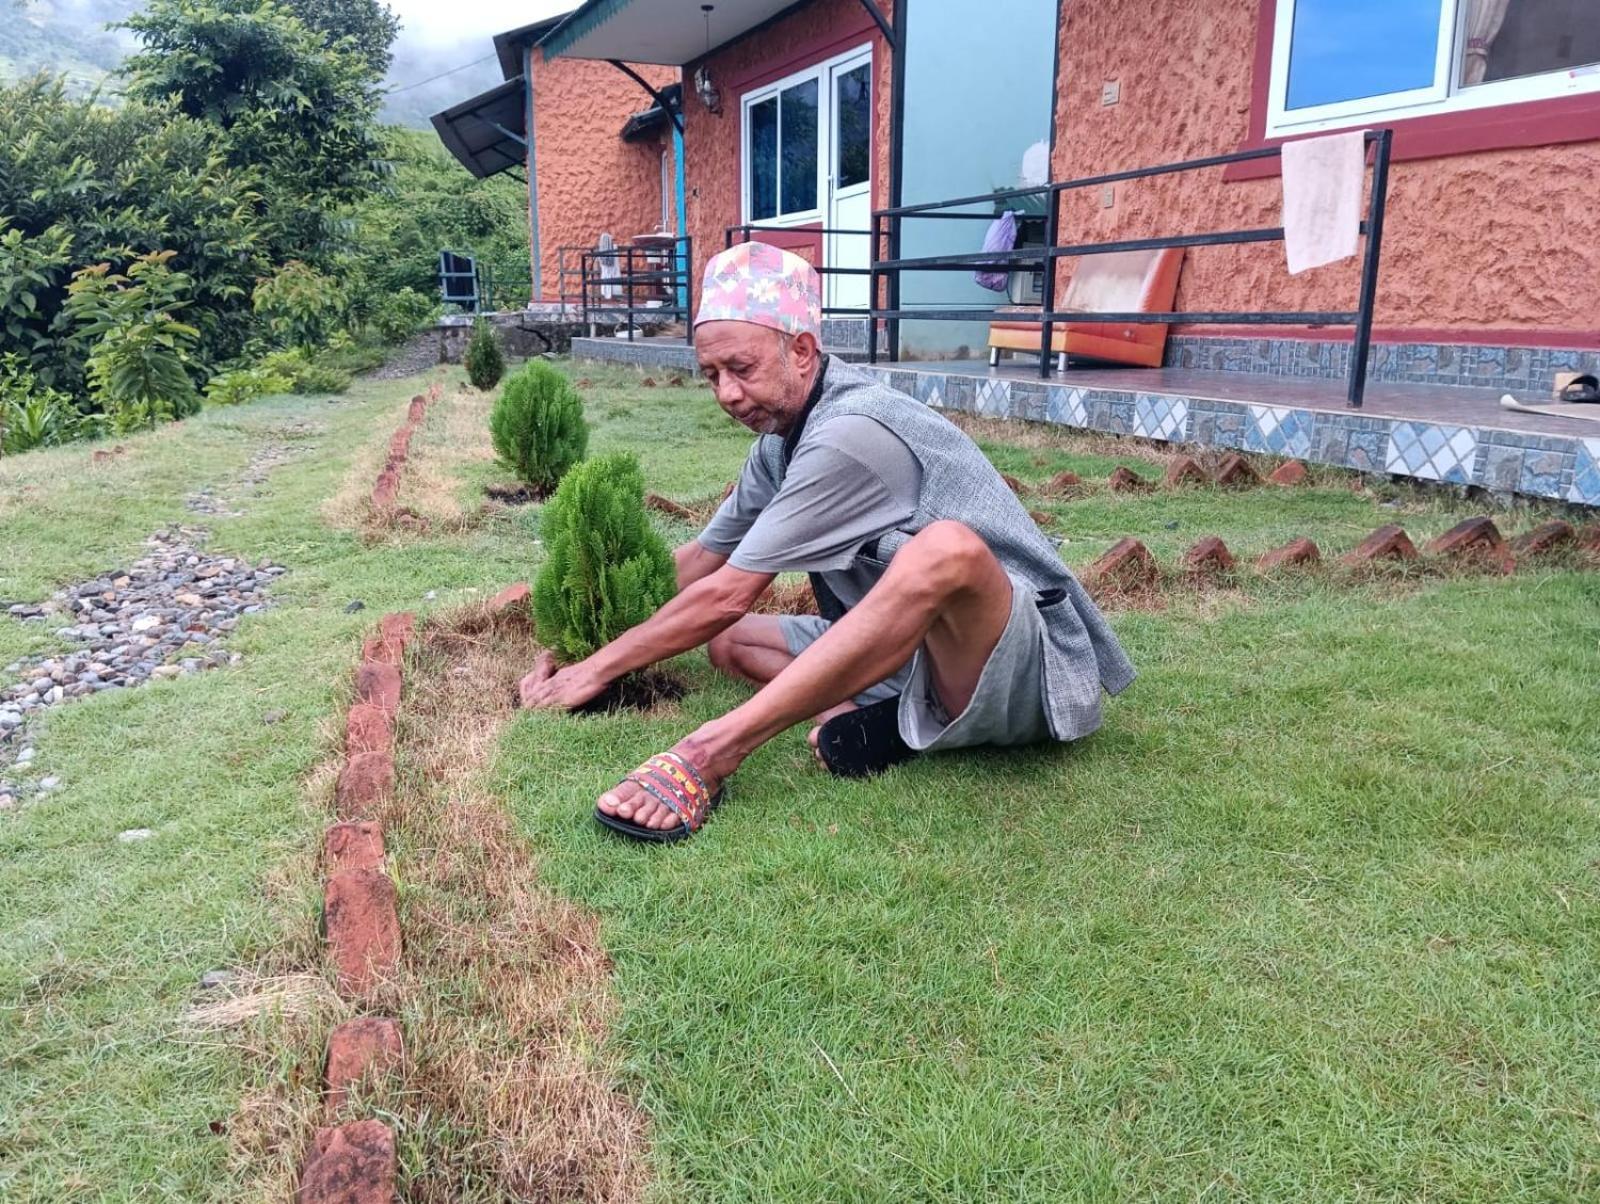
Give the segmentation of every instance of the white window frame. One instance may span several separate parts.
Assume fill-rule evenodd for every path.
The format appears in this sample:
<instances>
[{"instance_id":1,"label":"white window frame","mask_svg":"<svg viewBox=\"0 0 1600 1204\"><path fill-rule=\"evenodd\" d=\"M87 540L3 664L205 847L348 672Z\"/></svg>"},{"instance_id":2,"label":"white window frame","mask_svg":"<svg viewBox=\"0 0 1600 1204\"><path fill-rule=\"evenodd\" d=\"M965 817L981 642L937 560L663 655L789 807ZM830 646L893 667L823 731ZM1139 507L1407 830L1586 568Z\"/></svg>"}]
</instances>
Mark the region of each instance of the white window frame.
<instances>
[{"instance_id":1,"label":"white window frame","mask_svg":"<svg viewBox=\"0 0 1600 1204\"><path fill-rule=\"evenodd\" d=\"M819 224L826 226L833 166L831 159L838 151L833 145L833 98L828 84L832 68L866 54L870 63L872 44L868 42L747 92L741 98L740 160L741 220L747 223L759 221L761 225L786 227ZM815 80L818 88L818 137L816 205L808 210L755 220L751 213L751 188L752 164L750 109L755 105L778 96L784 91L808 80ZM778 101L779 123L779 176L777 182L778 205L781 209L782 189L782 99Z\"/></svg>"},{"instance_id":2,"label":"white window frame","mask_svg":"<svg viewBox=\"0 0 1600 1204\"><path fill-rule=\"evenodd\" d=\"M1292 110L1285 109L1296 0L1277 0L1273 37L1271 73L1265 134L1270 138L1443 113L1459 112L1600 91L1600 66L1582 67L1463 87L1458 84L1458 68L1466 42L1466 26L1470 0L1440 0L1440 34L1436 55L1434 82L1427 87Z\"/></svg>"}]
</instances>

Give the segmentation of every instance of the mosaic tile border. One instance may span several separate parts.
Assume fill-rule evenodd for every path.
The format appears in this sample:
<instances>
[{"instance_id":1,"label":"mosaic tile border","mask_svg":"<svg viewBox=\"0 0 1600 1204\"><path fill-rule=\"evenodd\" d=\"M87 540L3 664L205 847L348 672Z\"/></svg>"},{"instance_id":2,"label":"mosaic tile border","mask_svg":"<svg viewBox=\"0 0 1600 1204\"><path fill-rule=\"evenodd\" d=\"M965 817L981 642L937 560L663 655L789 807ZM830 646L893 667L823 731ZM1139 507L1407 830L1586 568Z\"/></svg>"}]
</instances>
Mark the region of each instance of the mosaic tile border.
<instances>
[{"instance_id":1,"label":"mosaic tile border","mask_svg":"<svg viewBox=\"0 0 1600 1204\"><path fill-rule=\"evenodd\" d=\"M990 417L1027 419L1104 432L1286 456L1368 472L1386 473L1600 507L1600 438L1561 437L1432 422L1122 390L1078 387L912 369L901 366L866 367L889 384L934 407Z\"/></svg>"},{"instance_id":2,"label":"mosaic tile border","mask_svg":"<svg viewBox=\"0 0 1600 1204\"><path fill-rule=\"evenodd\" d=\"M1563 372L1600 373L1600 350L1434 343L1374 343L1368 369L1368 380L1517 389L1548 395L1556 374ZM1351 344L1304 339L1213 337L1190 335L1169 336L1164 362L1165 366L1274 376L1343 379L1348 373Z\"/></svg>"}]
</instances>

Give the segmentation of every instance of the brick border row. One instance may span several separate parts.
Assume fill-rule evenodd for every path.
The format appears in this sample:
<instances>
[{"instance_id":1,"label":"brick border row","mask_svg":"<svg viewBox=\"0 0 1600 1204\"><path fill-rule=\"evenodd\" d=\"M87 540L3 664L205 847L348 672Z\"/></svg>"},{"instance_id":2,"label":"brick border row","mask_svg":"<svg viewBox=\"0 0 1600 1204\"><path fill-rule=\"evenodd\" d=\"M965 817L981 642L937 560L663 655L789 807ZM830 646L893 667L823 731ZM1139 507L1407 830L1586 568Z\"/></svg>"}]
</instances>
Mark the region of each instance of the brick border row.
<instances>
[{"instance_id":1,"label":"brick border row","mask_svg":"<svg viewBox=\"0 0 1600 1204\"><path fill-rule=\"evenodd\" d=\"M401 700L405 652L415 635L415 618L410 612L383 616L377 635L365 641L354 677L355 698L346 715L344 761L337 778L334 797L336 820L324 834L324 941L339 996L360 1007L399 966L401 941L395 884L387 872L382 814L395 787L394 726ZM296 1204L385 1204L395 1199L397 1166L394 1130L382 1120L366 1119L317 1128L296 1192ZM330 1034L324 1066L325 1118L333 1120L359 1082L399 1070L406 1054L399 1021L393 1017L365 1014L339 1024ZM421 396L412 401L410 431L426 408Z\"/></svg>"},{"instance_id":2,"label":"brick border row","mask_svg":"<svg viewBox=\"0 0 1600 1204\"><path fill-rule=\"evenodd\" d=\"M1414 561L1427 557L1504 574L1513 572L1520 562L1537 559L1571 547L1592 555L1600 555L1600 524L1577 528L1561 519L1550 520L1511 540L1505 539L1491 518L1480 516L1466 519L1427 543L1420 552L1401 526L1383 524L1337 560L1340 565L1353 568L1388 561ZM1089 589L1102 587L1125 591L1150 591L1160 586L1162 572L1153 554L1137 539L1124 537L1084 570L1080 577ZM1209 536L1194 543L1181 558L1182 573L1191 580L1210 580L1234 570L1238 561L1219 537ZM1255 564L1262 573L1319 563L1323 555L1314 540L1302 537L1262 554Z\"/></svg>"},{"instance_id":3,"label":"brick border row","mask_svg":"<svg viewBox=\"0 0 1600 1204\"><path fill-rule=\"evenodd\" d=\"M386 515L393 511L397 500L401 473L408 459L412 437L425 418L428 405L442 397L442 385L436 382L428 386L425 393L414 396L409 403L406 420L391 436L387 458L375 481L370 497L373 510L381 515Z\"/></svg>"}]
</instances>

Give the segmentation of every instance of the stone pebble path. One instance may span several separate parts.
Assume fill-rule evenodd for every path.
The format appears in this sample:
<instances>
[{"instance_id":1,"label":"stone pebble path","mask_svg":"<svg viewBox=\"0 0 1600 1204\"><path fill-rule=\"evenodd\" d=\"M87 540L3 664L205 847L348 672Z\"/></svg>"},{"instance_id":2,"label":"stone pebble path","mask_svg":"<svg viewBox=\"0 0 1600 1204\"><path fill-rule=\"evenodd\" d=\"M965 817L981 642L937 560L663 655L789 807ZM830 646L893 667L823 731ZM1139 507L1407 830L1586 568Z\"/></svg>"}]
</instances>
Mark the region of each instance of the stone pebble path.
<instances>
[{"instance_id":1,"label":"stone pebble path","mask_svg":"<svg viewBox=\"0 0 1600 1204\"><path fill-rule=\"evenodd\" d=\"M236 485L242 495L251 495L265 482L272 471L316 448L315 443L279 444L267 444L256 452L245 467ZM244 512L237 509L213 487L208 486L197 490L185 499L186 506L192 512L212 517L240 517ZM304 423L285 428L285 433L298 438L318 433L318 428Z\"/></svg>"},{"instance_id":2,"label":"stone pebble path","mask_svg":"<svg viewBox=\"0 0 1600 1204\"><path fill-rule=\"evenodd\" d=\"M51 708L105 691L135 687L152 680L177 678L236 663L242 658L221 645L244 615L260 612L272 604L266 590L286 569L266 559L257 563L203 552L206 530L175 525L147 538L148 553L128 568L62 589L44 603L9 605L10 616L26 623L59 623L54 634L73 645L70 651L27 658L5 666L0 688L0 810L13 808L25 795L48 793L61 785L55 776L12 782L3 775L12 767L31 773L36 756L29 737L38 718Z\"/></svg>"}]
</instances>

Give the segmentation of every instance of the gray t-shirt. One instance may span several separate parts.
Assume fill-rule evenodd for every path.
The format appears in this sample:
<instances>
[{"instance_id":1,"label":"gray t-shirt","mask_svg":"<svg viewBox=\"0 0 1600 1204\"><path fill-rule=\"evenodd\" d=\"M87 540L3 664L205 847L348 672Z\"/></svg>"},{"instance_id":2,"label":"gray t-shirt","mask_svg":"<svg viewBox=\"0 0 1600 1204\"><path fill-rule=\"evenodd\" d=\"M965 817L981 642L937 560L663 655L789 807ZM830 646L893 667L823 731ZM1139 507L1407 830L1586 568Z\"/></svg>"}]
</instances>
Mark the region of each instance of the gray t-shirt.
<instances>
[{"instance_id":1,"label":"gray t-shirt","mask_svg":"<svg viewBox=\"0 0 1600 1204\"><path fill-rule=\"evenodd\" d=\"M921 466L906 444L889 427L862 415L843 415L809 430L779 486L760 453L760 442L753 447L735 489L697 539L710 552L727 556L733 568L756 573L841 571L849 568L862 545L900 526L914 515L921 490Z\"/></svg>"}]
</instances>

